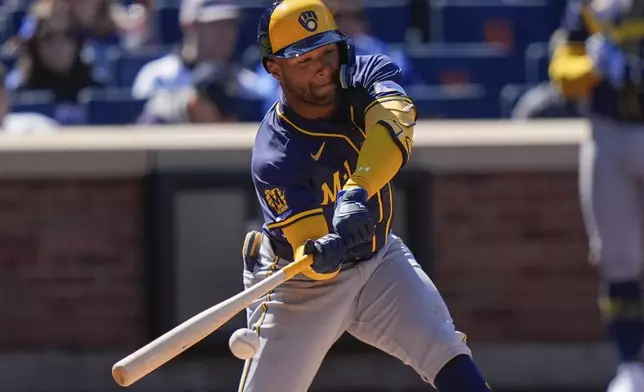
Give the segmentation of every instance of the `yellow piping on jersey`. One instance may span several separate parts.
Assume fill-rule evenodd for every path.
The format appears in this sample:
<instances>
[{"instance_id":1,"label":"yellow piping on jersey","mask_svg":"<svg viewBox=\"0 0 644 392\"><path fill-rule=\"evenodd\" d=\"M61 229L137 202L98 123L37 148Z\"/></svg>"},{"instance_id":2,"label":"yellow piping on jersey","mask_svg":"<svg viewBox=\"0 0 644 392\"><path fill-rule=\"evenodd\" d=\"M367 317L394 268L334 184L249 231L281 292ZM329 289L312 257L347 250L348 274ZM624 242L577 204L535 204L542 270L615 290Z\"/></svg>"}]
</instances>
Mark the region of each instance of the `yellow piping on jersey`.
<instances>
[{"instance_id":1,"label":"yellow piping on jersey","mask_svg":"<svg viewBox=\"0 0 644 392\"><path fill-rule=\"evenodd\" d=\"M387 184L389 188L389 196L390 210L390 214L387 222L385 234L385 245L387 242L391 223L394 211L393 196L393 191L391 186L391 182L387 183Z\"/></svg>"},{"instance_id":2,"label":"yellow piping on jersey","mask_svg":"<svg viewBox=\"0 0 644 392\"><path fill-rule=\"evenodd\" d=\"M360 132L365 139L366 137L366 132L359 127L355 121L355 119L354 108L352 104L350 107L350 114L352 123L353 123Z\"/></svg>"},{"instance_id":3,"label":"yellow piping on jersey","mask_svg":"<svg viewBox=\"0 0 644 392\"><path fill-rule=\"evenodd\" d=\"M381 98L376 99L368 105L364 111L364 115L365 114L376 104L394 100L401 100L413 104L413 102L410 98L400 95L396 95L394 96L389 96Z\"/></svg>"},{"instance_id":4,"label":"yellow piping on jersey","mask_svg":"<svg viewBox=\"0 0 644 392\"><path fill-rule=\"evenodd\" d=\"M380 190L375 194L377 194L377 198L379 207L379 218L378 223L382 222L383 216L383 208L381 195ZM374 234L373 238L372 247L372 251L375 252L377 247L377 235Z\"/></svg>"},{"instance_id":5,"label":"yellow piping on jersey","mask_svg":"<svg viewBox=\"0 0 644 392\"><path fill-rule=\"evenodd\" d=\"M282 113L279 104L276 108L276 112L280 118L287 122L290 125L299 131L303 133L311 136L322 137L332 137L341 138L345 140L358 154L360 150L357 147L347 136L339 134L327 133L317 133L305 130L297 126L292 122Z\"/></svg>"},{"instance_id":6,"label":"yellow piping on jersey","mask_svg":"<svg viewBox=\"0 0 644 392\"><path fill-rule=\"evenodd\" d=\"M315 208L317 209L308 210L294 215L283 221L277 222L272 223L267 225L267 228L272 229L278 228L282 228L291 224L298 220L302 219L309 216L321 214L323 213L323 208Z\"/></svg>"}]
</instances>

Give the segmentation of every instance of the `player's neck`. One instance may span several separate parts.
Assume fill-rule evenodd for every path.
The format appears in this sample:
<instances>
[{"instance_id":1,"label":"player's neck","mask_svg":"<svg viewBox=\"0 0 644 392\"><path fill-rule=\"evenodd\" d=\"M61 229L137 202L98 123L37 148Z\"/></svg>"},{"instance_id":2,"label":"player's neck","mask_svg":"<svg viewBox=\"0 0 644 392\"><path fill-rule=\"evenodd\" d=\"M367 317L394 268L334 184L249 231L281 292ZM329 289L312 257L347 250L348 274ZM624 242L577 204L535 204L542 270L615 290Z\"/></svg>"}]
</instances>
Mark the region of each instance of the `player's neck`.
<instances>
[{"instance_id":1,"label":"player's neck","mask_svg":"<svg viewBox=\"0 0 644 392\"><path fill-rule=\"evenodd\" d=\"M335 111L336 105L335 103L327 106L322 106L312 105L295 99L291 99L287 96L283 96L283 104L284 104L299 116L305 119L311 120L322 119L332 117Z\"/></svg>"}]
</instances>

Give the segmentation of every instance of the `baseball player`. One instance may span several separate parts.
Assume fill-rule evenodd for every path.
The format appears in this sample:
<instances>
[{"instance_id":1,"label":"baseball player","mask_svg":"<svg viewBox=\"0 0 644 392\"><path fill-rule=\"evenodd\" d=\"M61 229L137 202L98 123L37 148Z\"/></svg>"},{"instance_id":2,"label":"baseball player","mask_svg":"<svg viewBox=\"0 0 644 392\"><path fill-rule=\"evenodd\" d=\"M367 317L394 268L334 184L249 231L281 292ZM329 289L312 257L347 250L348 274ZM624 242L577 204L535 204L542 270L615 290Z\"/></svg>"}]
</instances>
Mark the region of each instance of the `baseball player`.
<instances>
[{"instance_id":1,"label":"baseball player","mask_svg":"<svg viewBox=\"0 0 644 392\"><path fill-rule=\"evenodd\" d=\"M608 387L610 392L644 391L644 367L641 362L641 350L644 334L640 280L643 257L642 197L644 174L644 118L642 94L642 40L644 36L644 0L569 0L563 21L566 37L565 42L556 49L550 65L551 80L568 98L586 100L592 136L582 145L580 163L580 191L583 214L589 239L591 261L597 264L602 283L600 306L610 336L619 355L620 363L616 376Z\"/></svg>"},{"instance_id":2,"label":"baseball player","mask_svg":"<svg viewBox=\"0 0 644 392\"><path fill-rule=\"evenodd\" d=\"M252 154L252 176L265 221L262 233L248 233L244 248L245 262L244 285L251 286L293 260L295 254L314 254L314 264L298 277L285 283L248 309L248 325L260 336L260 346L254 357L246 362L238 390L249 392L302 392L307 390L328 350L345 331L412 366L422 378L442 392L481 392L490 390L472 360L463 334L457 331L438 291L400 239L391 233L394 199L391 179L409 159L416 116L415 106L400 85L401 69L387 57L381 55L355 56L350 39L338 30L329 9L319 0L285 0L274 4L262 16L258 30L259 49L266 70L281 83L283 94L266 115L259 128Z\"/></svg>"}]
</instances>

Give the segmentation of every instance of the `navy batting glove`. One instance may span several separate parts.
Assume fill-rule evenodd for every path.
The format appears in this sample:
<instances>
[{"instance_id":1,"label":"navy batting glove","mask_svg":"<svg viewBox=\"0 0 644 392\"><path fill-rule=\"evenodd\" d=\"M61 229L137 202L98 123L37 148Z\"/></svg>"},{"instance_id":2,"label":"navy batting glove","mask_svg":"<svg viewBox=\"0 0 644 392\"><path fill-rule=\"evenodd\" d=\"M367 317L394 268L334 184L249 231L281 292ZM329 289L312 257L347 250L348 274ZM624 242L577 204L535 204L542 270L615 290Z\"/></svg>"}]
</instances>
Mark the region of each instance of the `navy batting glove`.
<instances>
[{"instance_id":1,"label":"navy batting glove","mask_svg":"<svg viewBox=\"0 0 644 392\"><path fill-rule=\"evenodd\" d=\"M335 206L334 215L332 221L334 231L343 238L348 249L352 249L359 245L371 241L375 231L375 224L367 205L367 191L362 188L355 188L348 190L339 192Z\"/></svg>"},{"instance_id":2,"label":"navy batting glove","mask_svg":"<svg viewBox=\"0 0 644 392\"><path fill-rule=\"evenodd\" d=\"M343 240L339 235L331 233L333 234L328 234L314 241L309 239L305 244L304 249L304 255L313 254L314 261L311 267L316 273L323 274L330 273L336 271L347 258L347 249Z\"/></svg>"}]
</instances>

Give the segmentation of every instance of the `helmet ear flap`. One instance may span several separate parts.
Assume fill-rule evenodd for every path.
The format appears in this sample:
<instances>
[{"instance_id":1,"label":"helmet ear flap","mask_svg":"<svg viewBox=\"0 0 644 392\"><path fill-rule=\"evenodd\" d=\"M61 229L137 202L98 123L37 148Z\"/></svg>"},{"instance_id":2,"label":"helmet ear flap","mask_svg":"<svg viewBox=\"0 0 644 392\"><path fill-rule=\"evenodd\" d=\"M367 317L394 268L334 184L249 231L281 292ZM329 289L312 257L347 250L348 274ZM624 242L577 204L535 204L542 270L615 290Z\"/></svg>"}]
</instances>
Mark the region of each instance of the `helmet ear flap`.
<instances>
[{"instance_id":1,"label":"helmet ear flap","mask_svg":"<svg viewBox=\"0 0 644 392\"><path fill-rule=\"evenodd\" d=\"M340 53L340 61L341 65L340 70L340 83L343 89L347 89L351 87L356 66L355 61L355 48L353 44L351 39L347 36L344 41L339 43Z\"/></svg>"},{"instance_id":2,"label":"helmet ear flap","mask_svg":"<svg viewBox=\"0 0 644 392\"><path fill-rule=\"evenodd\" d=\"M271 55L273 54L269 36L267 33L263 33L258 36L258 43L261 59L265 69L268 71L266 66L266 62Z\"/></svg>"},{"instance_id":3,"label":"helmet ear flap","mask_svg":"<svg viewBox=\"0 0 644 392\"><path fill-rule=\"evenodd\" d=\"M269 34L269 27L272 13L275 9L283 0L277 0L273 2L272 6L263 13L261 17L258 25L257 38L257 42L261 58L263 65L266 70L266 60L273 54L272 47Z\"/></svg>"}]
</instances>

